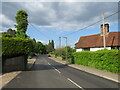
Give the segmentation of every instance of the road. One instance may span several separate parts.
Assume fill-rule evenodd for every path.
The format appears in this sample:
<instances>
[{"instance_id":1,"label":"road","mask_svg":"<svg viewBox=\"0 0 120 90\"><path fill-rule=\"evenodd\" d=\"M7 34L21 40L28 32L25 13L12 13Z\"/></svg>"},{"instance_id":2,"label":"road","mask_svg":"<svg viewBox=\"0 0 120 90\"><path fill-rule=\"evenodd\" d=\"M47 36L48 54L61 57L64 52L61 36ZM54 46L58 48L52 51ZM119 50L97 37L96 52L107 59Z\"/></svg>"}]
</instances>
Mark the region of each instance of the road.
<instances>
[{"instance_id":1,"label":"road","mask_svg":"<svg viewBox=\"0 0 120 90\"><path fill-rule=\"evenodd\" d=\"M32 69L28 71L24 71L17 76L7 84L4 88L82 88L80 89L84 90L88 88L101 88L106 90L108 88L118 88L118 83L102 78L91 74L83 71L78 70L74 68L70 67L66 65L61 64L50 59L45 55L40 55L37 59L37 60L33 68Z\"/></svg>"}]
</instances>

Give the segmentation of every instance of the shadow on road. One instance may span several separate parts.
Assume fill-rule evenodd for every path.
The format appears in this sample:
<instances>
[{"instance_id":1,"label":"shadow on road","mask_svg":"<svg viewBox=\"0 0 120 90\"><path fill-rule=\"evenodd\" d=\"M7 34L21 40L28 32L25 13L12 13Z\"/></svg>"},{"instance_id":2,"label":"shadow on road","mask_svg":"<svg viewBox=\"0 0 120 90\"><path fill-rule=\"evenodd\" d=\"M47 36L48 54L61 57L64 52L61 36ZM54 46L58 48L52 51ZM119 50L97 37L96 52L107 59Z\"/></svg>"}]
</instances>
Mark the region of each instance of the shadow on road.
<instances>
[{"instance_id":1,"label":"shadow on road","mask_svg":"<svg viewBox=\"0 0 120 90\"><path fill-rule=\"evenodd\" d=\"M40 64L36 64L31 68L32 69L28 71L33 71L46 70L54 69L53 67L57 68L55 69L65 68L68 66L66 65L48 65Z\"/></svg>"}]
</instances>

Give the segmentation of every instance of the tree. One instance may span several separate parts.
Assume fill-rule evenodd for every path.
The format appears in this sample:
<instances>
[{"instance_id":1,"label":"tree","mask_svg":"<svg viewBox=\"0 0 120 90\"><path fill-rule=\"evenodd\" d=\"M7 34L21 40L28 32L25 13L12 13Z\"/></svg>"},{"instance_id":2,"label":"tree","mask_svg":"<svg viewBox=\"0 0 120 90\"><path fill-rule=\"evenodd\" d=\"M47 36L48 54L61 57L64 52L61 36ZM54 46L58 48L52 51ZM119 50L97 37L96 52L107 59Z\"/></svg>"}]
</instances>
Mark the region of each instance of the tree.
<instances>
[{"instance_id":1,"label":"tree","mask_svg":"<svg viewBox=\"0 0 120 90\"><path fill-rule=\"evenodd\" d=\"M67 56L68 61L67 59L67 61L71 62L69 63L74 63L74 59L73 54L75 51L76 50L72 48L69 46L66 47L57 49L55 51L55 57L59 56L62 57L63 61L64 59L65 61L66 57ZM67 54L68 55L66 55L66 52L68 53ZM66 48L67 48L67 51L66 51Z\"/></svg>"},{"instance_id":2,"label":"tree","mask_svg":"<svg viewBox=\"0 0 120 90\"><path fill-rule=\"evenodd\" d=\"M33 42L37 43L36 42L35 37L34 39L33 37Z\"/></svg>"},{"instance_id":3,"label":"tree","mask_svg":"<svg viewBox=\"0 0 120 90\"><path fill-rule=\"evenodd\" d=\"M54 51L54 41L52 39L51 43L52 47L52 51Z\"/></svg>"},{"instance_id":4,"label":"tree","mask_svg":"<svg viewBox=\"0 0 120 90\"><path fill-rule=\"evenodd\" d=\"M15 30L12 30L10 27L7 31L8 34L11 34L15 36Z\"/></svg>"},{"instance_id":5,"label":"tree","mask_svg":"<svg viewBox=\"0 0 120 90\"><path fill-rule=\"evenodd\" d=\"M13 30L10 28L6 31L8 32L3 32L2 35L2 37L15 37L15 30Z\"/></svg>"},{"instance_id":6,"label":"tree","mask_svg":"<svg viewBox=\"0 0 120 90\"><path fill-rule=\"evenodd\" d=\"M15 15L17 25L15 25L16 30L17 28L16 35L17 37L24 38L28 38L27 34L26 36L26 32L28 25L28 19L27 21L28 16L27 12L23 10L19 10L18 12L17 10L16 17Z\"/></svg>"},{"instance_id":7,"label":"tree","mask_svg":"<svg viewBox=\"0 0 120 90\"><path fill-rule=\"evenodd\" d=\"M45 54L46 53L46 49L44 45L40 42L37 42L35 48L35 53L40 54Z\"/></svg>"},{"instance_id":8,"label":"tree","mask_svg":"<svg viewBox=\"0 0 120 90\"><path fill-rule=\"evenodd\" d=\"M48 45L46 45L47 53L55 51L54 50L54 41L52 40L51 42L50 39Z\"/></svg>"}]
</instances>

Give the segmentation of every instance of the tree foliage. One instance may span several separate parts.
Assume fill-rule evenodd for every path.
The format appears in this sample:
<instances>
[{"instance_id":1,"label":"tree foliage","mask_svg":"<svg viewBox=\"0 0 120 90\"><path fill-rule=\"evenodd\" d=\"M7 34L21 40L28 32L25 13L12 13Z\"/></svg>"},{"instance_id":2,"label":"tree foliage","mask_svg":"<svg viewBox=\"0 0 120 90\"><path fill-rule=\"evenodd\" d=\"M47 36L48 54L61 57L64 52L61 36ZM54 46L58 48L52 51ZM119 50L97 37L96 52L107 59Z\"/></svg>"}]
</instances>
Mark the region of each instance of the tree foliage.
<instances>
[{"instance_id":1,"label":"tree foliage","mask_svg":"<svg viewBox=\"0 0 120 90\"><path fill-rule=\"evenodd\" d=\"M50 39L48 45L46 45L46 47L47 53L54 52L54 41L52 40L51 42Z\"/></svg>"},{"instance_id":2,"label":"tree foliage","mask_svg":"<svg viewBox=\"0 0 120 90\"><path fill-rule=\"evenodd\" d=\"M13 30L10 28L6 31L8 32L3 32L2 35L2 37L15 37L15 30Z\"/></svg>"},{"instance_id":3,"label":"tree foliage","mask_svg":"<svg viewBox=\"0 0 120 90\"><path fill-rule=\"evenodd\" d=\"M27 21L28 16L27 12L23 10L19 10L16 14L16 17L15 15L17 25L15 25L16 30L17 28L16 35L17 37L24 38L28 38L27 34L26 36L26 32L28 25L28 19Z\"/></svg>"},{"instance_id":4,"label":"tree foliage","mask_svg":"<svg viewBox=\"0 0 120 90\"><path fill-rule=\"evenodd\" d=\"M46 49L44 45L40 42L37 42L35 45L35 53L40 54L45 54L46 53Z\"/></svg>"},{"instance_id":5,"label":"tree foliage","mask_svg":"<svg viewBox=\"0 0 120 90\"><path fill-rule=\"evenodd\" d=\"M63 61L64 60L66 59L66 55L68 60L67 61L71 62L69 63L74 63L73 60L74 57L73 56L74 51L75 53L75 49L74 49L69 46L62 48L60 48L55 50L55 56L57 57L58 56L62 57Z\"/></svg>"},{"instance_id":6,"label":"tree foliage","mask_svg":"<svg viewBox=\"0 0 120 90\"><path fill-rule=\"evenodd\" d=\"M46 49L45 45L42 45L44 44L40 42L36 42L35 38L33 38L33 52L34 56L36 54L46 54Z\"/></svg>"}]
</instances>

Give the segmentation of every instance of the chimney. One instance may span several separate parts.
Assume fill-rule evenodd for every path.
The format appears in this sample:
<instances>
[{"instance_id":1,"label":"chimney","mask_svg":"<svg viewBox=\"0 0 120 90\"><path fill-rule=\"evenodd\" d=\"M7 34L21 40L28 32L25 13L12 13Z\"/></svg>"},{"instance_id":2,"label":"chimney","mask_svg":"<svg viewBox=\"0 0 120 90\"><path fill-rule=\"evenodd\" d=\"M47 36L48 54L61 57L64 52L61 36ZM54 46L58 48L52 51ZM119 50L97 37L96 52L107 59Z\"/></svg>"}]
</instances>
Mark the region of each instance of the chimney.
<instances>
[{"instance_id":1,"label":"chimney","mask_svg":"<svg viewBox=\"0 0 120 90\"><path fill-rule=\"evenodd\" d=\"M104 32L103 29L103 24L101 24L101 35L107 34L109 31L109 24L104 24Z\"/></svg>"}]
</instances>

